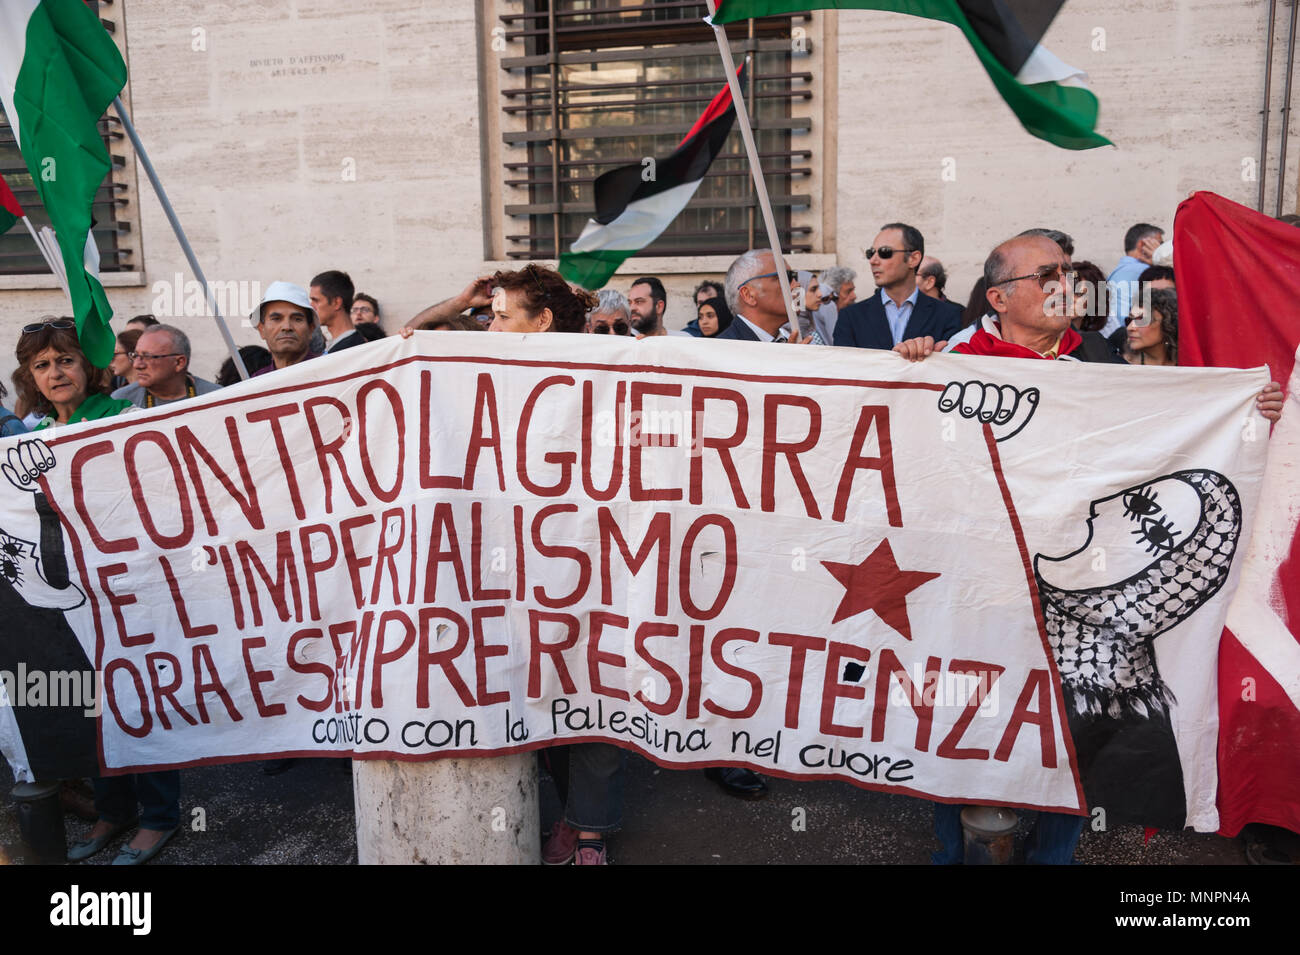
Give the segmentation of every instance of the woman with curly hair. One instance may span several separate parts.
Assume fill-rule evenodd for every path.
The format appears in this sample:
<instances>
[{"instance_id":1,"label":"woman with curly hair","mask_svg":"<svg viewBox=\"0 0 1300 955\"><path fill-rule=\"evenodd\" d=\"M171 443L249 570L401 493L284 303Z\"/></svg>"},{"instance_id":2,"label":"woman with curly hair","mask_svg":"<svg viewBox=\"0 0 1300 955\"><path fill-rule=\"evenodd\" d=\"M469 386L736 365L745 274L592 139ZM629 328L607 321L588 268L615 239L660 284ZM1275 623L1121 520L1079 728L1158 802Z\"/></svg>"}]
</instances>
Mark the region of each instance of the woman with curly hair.
<instances>
[{"instance_id":1,"label":"woman with curly hair","mask_svg":"<svg viewBox=\"0 0 1300 955\"><path fill-rule=\"evenodd\" d=\"M74 322L72 318L50 318L23 328L15 354L18 367L12 376L19 393L31 401L31 411L43 416L35 429L113 416L133 407L130 401L112 399L109 395L111 386L109 369L95 368L81 349Z\"/></svg>"},{"instance_id":2,"label":"woman with curly hair","mask_svg":"<svg viewBox=\"0 0 1300 955\"><path fill-rule=\"evenodd\" d=\"M1126 323L1127 340L1123 356L1130 364L1151 365L1177 365L1178 341L1178 304L1176 292L1166 289L1151 289L1150 294L1150 309L1146 309L1140 304L1134 305Z\"/></svg>"},{"instance_id":3,"label":"woman with curly hair","mask_svg":"<svg viewBox=\"0 0 1300 955\"><path fill-rule=\"evenodd\" d=\"M579 333L586 332L586 315L598 302L597 296L591 292L571 287L557 271L530 263L520 270L504 270L474 280L458 295L425 309L408 321L401 333L404 337L430 321L441 321L471 309L491 308L493 317L488 330L528 333L553 331Z\"/></svg>"}]
</instances>

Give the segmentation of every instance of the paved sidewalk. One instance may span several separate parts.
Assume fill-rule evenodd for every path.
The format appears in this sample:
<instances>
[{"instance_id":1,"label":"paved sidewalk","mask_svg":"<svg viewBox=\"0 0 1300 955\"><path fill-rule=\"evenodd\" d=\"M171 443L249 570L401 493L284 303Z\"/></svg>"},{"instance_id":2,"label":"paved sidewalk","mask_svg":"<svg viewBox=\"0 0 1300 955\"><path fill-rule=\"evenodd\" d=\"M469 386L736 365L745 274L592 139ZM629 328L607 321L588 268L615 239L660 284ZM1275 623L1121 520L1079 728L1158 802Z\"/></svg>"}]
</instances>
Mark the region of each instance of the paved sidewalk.
<instances>
[{"instance_id":1,"label":"paved sidewalk","mask_svg":"<svg viewBox=\"0 0 1300 955\"><path fill-rule=\"evenodd\" d=\"M772 778L770 797L754 803L728 797L698 771L665 771L638 756L629 757L624 830L610 840L611 856L619 864L687 863L692 864L837 863L926 864L935 845L930 829L930 805L917 799L869 792L841 783L796 783ZM151 865L262 864L355 864L356 854L351 779L334 759L303 760L283 775L264 777L257 762L183 770L182 813L185 829ZM1077 856L1084 864L1245 864L1242 842L1210 834L1158 832L1145 846L1141 828L1126 825L1105 833L1085 830ZM22 862L16 813L7 795L13 783L7 766L0 762L0 791L6 794L0 814L0 851L5 862ZM559 813L553 786L542 779L542 809L545 826ZM66 822L70 842L82 837L90 826L68 815ZM115 853L116 843L86 864L109 864ZM1290 849L1300 849L1300 837Z\"/></svg>"}]
</instances>

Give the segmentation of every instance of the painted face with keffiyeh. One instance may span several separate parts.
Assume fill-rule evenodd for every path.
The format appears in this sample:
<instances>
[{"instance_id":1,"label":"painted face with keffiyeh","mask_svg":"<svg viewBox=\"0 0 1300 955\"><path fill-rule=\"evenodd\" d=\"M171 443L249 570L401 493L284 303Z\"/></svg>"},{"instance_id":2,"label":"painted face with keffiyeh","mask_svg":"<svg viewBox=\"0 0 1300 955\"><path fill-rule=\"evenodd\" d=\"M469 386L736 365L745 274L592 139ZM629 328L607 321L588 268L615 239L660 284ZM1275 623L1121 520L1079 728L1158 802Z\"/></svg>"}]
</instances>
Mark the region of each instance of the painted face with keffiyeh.
<instances>
[{"instance_id":1,"label":"painted face with keffiyeh","mask_svg":"<svg viewBox=\"0 0 1300 955\"><path fill-rule=\"evenodd\" d=\"M1077 714L1144 717L1165 712L1175 699L1158 673L1152 640L1185 620L1216 593L1227 579L1241 529L1241 503L1235 488L1223 475L1207 470L1182 471L1093 502L1087 523L1090 535L1081 548L1059 558L1036 556L1035 571L1049 640L1057 660L1067 704Z\"/></svg>"}]
</instances>

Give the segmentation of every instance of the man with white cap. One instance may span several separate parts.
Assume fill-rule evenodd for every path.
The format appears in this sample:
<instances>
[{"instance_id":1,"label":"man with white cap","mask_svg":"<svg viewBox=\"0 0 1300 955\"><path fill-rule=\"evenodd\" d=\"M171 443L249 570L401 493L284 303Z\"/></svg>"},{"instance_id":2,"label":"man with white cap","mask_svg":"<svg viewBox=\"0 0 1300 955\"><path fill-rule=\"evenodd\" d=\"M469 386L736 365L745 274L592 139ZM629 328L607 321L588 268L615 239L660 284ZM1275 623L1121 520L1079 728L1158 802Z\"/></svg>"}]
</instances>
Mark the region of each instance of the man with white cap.
<instances>
[{"instance_id":1,"label":"man with white cap","mask_svg":"<svg viewBox=\"0 0 1300 955\"><path fill-rule=\"evenodd\" d=\"M317 323L316 315L306 291L299 286L285 281L274 281L267 288L261 303L249 317L259 332L272 356L273 363L256 373L254 377L296 364L315 356L311 352L311 339Z\"/></svg>"}]
</instances>

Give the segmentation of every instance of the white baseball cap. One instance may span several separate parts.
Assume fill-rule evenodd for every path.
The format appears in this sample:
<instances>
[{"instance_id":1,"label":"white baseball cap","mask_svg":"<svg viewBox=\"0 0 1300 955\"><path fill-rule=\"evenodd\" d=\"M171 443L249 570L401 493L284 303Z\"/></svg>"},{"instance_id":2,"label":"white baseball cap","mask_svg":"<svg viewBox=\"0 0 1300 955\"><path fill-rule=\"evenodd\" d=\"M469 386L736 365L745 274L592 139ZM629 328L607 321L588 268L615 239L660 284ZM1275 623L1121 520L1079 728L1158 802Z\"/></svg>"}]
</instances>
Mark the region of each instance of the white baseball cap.
<instances>
[{"instance_id":1,"label":"white baseball cap","mask_svg":"<svg viewBox=\"0 0 1300 955\"><path fill-rule=\"evenodd\" d=\"M254 327L260 324L262 309L267 303L277 301L284 301L307 309L311 314L314 322L317 317L307 292L300 286L289 282L277 280L272 282L266 289L262 299L258 306L250 313L249 318Z\"/></svg>"}]
</instances>

